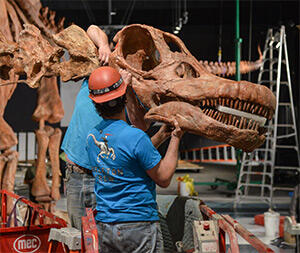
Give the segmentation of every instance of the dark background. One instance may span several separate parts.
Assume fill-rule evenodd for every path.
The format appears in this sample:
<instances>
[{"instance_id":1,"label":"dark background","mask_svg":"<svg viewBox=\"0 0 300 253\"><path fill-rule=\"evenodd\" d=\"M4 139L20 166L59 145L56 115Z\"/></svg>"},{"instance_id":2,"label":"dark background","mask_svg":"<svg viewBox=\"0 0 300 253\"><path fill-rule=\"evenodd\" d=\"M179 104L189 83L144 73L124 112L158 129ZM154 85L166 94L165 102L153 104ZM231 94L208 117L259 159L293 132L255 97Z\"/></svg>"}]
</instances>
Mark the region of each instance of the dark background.
<instances>
[{"instance_id":1,"label":"dark background","mask_svg":"<svg viewBox=\"0 0 300 253\"><path fill-rule=\"evenodd\" d=\"M299 124L299 82L300 78L299 65L300 54L299 49L299 31L295 25L300 24L299 16L300 8L299 1L240 1L240 36L242 40L242 60L254 60L258 58L257 48L260 44L263 50L267 28L275 28L286 24L288 49L297 121ZM234 61L235 51L234 47L235 33L235 1L218 0L206 1L187 0L188 22L184 25L178 36L184 41L187 47L197 59L216 61L219 44L221 41L223 61ZM169 32L173 32L177 18L176 9L179 1L138 0L134 1L120 1L112 0L112 10L117 14L112 17L112 25L139 23L147 24ZM66 25L74 23L85 29L91 24L102 25L108 25L108 0L103 0L43 0L41 4L57 12L56 17L66 17ZM5 112L5 118L15 131L31 131L37 128L37 124L32 121L31 117L36 105L36 91L25 86L19 84ZM250 20L252 16L252 39L249 44ZM257 73L251 73L251 81L257 82ZM248 75L244 75L241 79L248 80Z\"/></svg>"}]
</instances>

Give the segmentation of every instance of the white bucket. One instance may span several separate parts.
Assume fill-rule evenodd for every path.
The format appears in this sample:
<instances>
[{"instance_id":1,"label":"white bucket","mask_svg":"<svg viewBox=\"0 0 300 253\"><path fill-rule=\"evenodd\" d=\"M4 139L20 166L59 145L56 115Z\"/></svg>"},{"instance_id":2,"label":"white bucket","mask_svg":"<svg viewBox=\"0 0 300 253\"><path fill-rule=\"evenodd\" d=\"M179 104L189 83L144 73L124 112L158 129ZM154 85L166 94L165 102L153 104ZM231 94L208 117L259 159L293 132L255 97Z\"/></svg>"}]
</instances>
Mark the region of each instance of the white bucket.
<instances>
[{"instance_id":1,"label":"white bucket","mask_svg":"<svg viewBox=\"0 0 300 253\"><path fill-rule=\"evenodd\" d=\"M273 211L269 211L264 213L264 219L265 233L266 237L271 237L269 238L274 239L278 237L279 235L279 230L280 214Z\"/></svg>"},{"instance_id":2,"label":"white bucket","mask_svg":"<svg viewBox=\"0 0 300 253\"><path fill-rule=\"evenodd\" d=\"M189 191L185 182L180 182L180 196L189 196Z\"/></svg>"}]
</instances>

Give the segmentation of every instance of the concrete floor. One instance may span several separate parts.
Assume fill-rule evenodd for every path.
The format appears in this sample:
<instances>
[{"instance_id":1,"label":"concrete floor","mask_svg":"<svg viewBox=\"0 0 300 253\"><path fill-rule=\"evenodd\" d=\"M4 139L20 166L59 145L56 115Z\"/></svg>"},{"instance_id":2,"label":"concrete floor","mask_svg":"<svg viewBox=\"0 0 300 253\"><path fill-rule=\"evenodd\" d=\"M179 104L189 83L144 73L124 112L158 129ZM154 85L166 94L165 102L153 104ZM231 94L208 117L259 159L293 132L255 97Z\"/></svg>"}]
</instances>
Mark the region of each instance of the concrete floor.
<instances>
[{"instance_id":1,"label":"concrete floor","mask_svg":"<svg viewBox=\"0 0 300 253\"><path fill-rule=\"evenodd\" d=\"M269 245L272 238L265 237L265 227L254 224L254 216L257 214L261 214L268 210L269 206L265 203L257 201L246 201L239 204L237 209L233 208L235 192L226 188L226 186L219 186L216 190L212 190L210 186L201 186L195 185L195 191L199 193L199 198L203 200L207 205L219 214L228 214L242 224L245 228L256 236L265 243ZM235 166L213 165L200 165L204 167L199 172L191 170L181 170L176 172L168 188L163 188L157 187L157 193L165 195L176 195L177 191L178 183L176 179L177 177L181 177L187 174L194 179L194 182L213 182L216 177L232 181L236 181L236 171ZM288 215L290 199L287 193L286 193L274 198L274 209L282 215ZM16 178L16 189L19 194L22 195L26 194L27 185L23 185L24 170L18 170ZM254 248L249 245L246 241L239 237L240 252L257 252ZM57 210L66 211L66 200L64 196L57 204ZM271 246L274 252L287 253L294 252L294 249L283 249L275 246Z\"/></svg>"}]
</instances>

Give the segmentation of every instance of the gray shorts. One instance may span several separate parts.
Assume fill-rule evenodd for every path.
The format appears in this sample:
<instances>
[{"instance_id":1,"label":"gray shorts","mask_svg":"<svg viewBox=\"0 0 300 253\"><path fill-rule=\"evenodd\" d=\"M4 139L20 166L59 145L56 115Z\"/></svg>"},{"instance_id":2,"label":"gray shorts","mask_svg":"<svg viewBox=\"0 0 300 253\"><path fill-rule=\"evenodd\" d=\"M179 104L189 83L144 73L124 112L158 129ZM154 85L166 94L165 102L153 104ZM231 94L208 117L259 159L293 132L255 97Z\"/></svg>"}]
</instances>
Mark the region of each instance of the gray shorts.
<instances>
[{"instance_id":1,"label":"gray shorts","mask_svg":"<svg viewBox=\"0 0 300 253\"><path fill-rule=\"evenodd\" d=\"M97 224L99 244L99 252L102 253L153 253L163 253L163 240L160 226L159 222L133 222L110 224L112 223L103 223L98 221Z\"/></svg>"}]
</instances>

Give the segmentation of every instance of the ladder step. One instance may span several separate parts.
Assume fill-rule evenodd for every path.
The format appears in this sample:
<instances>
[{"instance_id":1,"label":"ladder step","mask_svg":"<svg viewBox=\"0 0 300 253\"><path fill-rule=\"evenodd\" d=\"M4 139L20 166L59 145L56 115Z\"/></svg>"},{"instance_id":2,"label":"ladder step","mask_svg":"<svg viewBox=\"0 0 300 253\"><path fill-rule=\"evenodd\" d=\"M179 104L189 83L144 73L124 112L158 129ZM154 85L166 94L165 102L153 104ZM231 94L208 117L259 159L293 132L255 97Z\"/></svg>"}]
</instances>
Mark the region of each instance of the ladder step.
<instances>
[{"instance_id":1,"label":"ladder step","mask_svg":"<svg viewBox=\"0 0 300 253\"><path fill-rule=\"evenodd\" d=\"M270 62L271 64L278 63L278 58L272 58L274 59L269 58L265 58L263 63L265 64L266 62ZM280 61L284 64L286 64L285 60Z\"/></svg>"},{"instance_id":2,"label":"ladder step","mask_svg":"<svg viewBox=\"0 0 300 253\"><path fill-rule=\"evenodd\" d=\"M260 80L260 81L258 81L259 84L268 83L268 84L273 84L274 83L275 85L276 81L270 81L270 80ZM274 82L275 82L275 83Z\"/></svg>"},{"instance_id":3,"label":"ladder step","mask_svg":"<svg viewBox=\"0 0 300 253\"><path fill-rule=\"evenodd\" d=\"M293 136L296 136L296 133L293 133L289 134L277 136L277 139L289 138Z\"/></svg>"},{"instance_id":4,"label":"ladder step","mask_svg":"<svg viewBox=\"0 0 300 253\"><path fill-rule=\"evenodd\" d=\"M269 184L261 184L247 183L240 183L239 186L239 188L242 186L258 187L263 187L270 188L271 190L272 186Z\"/></svg>"},{"instance_id":5,"label":"ladder step","mask_svg":"<svg viewBox=\"0 0 300 253\"><path fill-rule=\"evenodd\" d=\"M297 147L293 145L276 145L276 148L287 149L293 149L298 150L298 147Z\"/></svg>"},{"instance_id":6,"label":"ladder step","mask_svg":"<svg viewBox=\"0 0 300 253\"><path fill-rule=\"evenodd\" d=\"M273 151L270 147L269 149L263 148L258 148L256 149L255 150L255 151L266 152L272 152ZM266 137L270 139L271 137ZM272 138L272 139L273 139L274 138Z\"/></svg>"},{"instance_id":7,"label":"ladder step","mask_svg":"<svg viewBox=\"0 0 300 253\"><path fill-rule=\"evenodd\" d=\"M280 81L280 84L283 85L289 85L288 81ZM276 83L277 82L273 83L276 84Z\"/></svg>"},{"instance_id":8,"label":"ladder step","mask_svg":"<svg viewBox=\"0 0 300 253\"><path fill-rule=\"evenodd\" d=\"M271 84L275 84L278 82L275 80L262 80L258 81L259 84L266 83Z\"/></svg>"},{"instance_id":9,"label":"ladder step","mask_svg":"<svg viewBox=\"0 0 300 253\"><path fill-rule=\"evenodd\" d=\"M266 197L260 196L242 195L238 195L240 201L241 200L245 199L249 200L247 199L252 200L258 200L256 201L266 200L270 202L271 201L271 197L265 196Z\"/></svg>"},{"instance_id":10,"label":"ladder step","mask_svg":"<svg viewBox=\"0 0 300 253\"><path fill-rule=\"evenodd\" d=\"M294 188L288 187L273 187L273 191L278 190L294 191Z\"/></svg>"},{"instance_id":11,"label":"ladder step","mask_svg":"<svg viewBox=\"0 0 300 253\"><path fill-rule=\"evenodd\" d=\"M256 161L258 160L254 160L246 159L248 160L244 160L243 163L245 165L252 165L257 164L255 165L268 164L272 162L267 160L262 160ZM252 163L254 164L249 164Z\"/></svg>"},{"instance_id":12,"label":"ladder step","mask_svg":"<svg viewBox=\"0 0 300 253\"><path fill-rule=\"evenodd\" d=\"M278 62L278 58L264 58L264 62L270 61L268 62L274 63Z\"/></svg>"},{"instance_id":13,"label":"ladder step","mask_svg":"<svg viewBox=\"0 0 300 253\"><path fill-rule=\"evenodd\" d=\"M296 170L300 171L300 167L288 166L274 166L274 169L283 169L292 170Z\"/></svg>"},{"instance_id":14,"label":"ladder step","mask_svg":"<svg viewBox=\"0 0 300 253\"><path fill-rule=\"evenodd\" d=\"M290 127L294 128L294 125L292 124L277 124L277 127Z\"/></svg>"},{"instance_id":15,"label":"ladder step","mask_svg":"<svg viewBox=\"0 0 300 253\"><path fill-rule=\"evenodd\" d=\"M271 177L272 175L272 173L270 173L264 172L266 173L262 172L252 172L244 171L239 173L242 175L263 175L261 176L266 175Z\"/></svg>"},{"instance_id":16,"label":"ladder step","mask_svg":"<svg viewBox=\"0 0 300 253\"><path fill-rule=\"evenodd\" d=\"M291 106L291 103L287 103L281 102L277 104L280 106Z\"/></svg>"},{"instance_id":17,"label":"ladder step","mask_svg":"<svg viewBox=\"0 0 300 253\"><path fill-rule=\"evenodd\" d=\"M261 80L257 82L260 84L265 83L273 85L277 84L277 80ZM290 84L287 82L289 81L280 81L279 84L286 85Z\"/></svg>"},{"instance_id":18,"label":"ladder step","mask_svg":"<svg viewBox=\"0 0 300 253\"><path fill-rule=\"evenodd\" d=\"M271 72L275 72L276 74L277 70L276 68L272 69L265 69L260 71L260 73Z\"/></svg>"}]
</instances>

